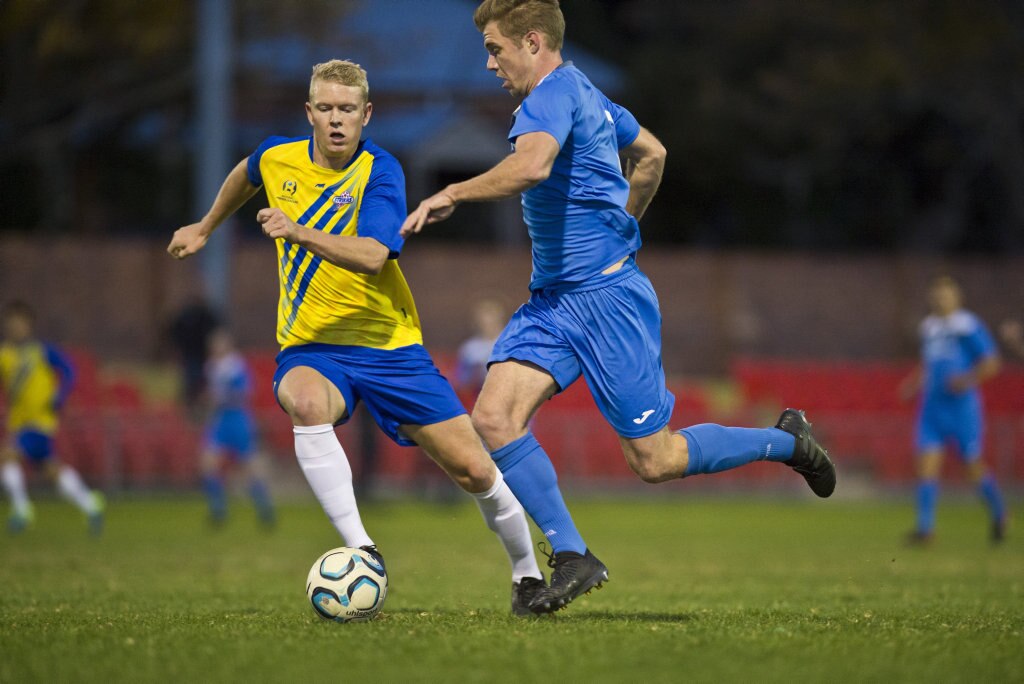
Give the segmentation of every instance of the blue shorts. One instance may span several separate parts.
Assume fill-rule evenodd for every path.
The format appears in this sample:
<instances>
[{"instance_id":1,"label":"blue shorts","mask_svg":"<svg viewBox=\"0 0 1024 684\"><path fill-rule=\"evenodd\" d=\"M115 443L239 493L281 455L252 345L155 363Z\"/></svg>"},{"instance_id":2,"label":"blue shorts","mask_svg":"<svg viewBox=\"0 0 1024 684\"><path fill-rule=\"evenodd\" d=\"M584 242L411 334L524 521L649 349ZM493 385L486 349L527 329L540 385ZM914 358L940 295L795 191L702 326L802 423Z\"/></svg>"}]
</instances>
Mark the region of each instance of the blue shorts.
<instances>
[{"instance_id":1,"label":"blue shorts","mask_svg":"<svg viewBox=\"0 0 1024 684\"><path fill-rule=\"evenodd\" d=\"M425 348L417 344L390 350L365 347L322 344L308 344L284 349L277 356L278 365L274 378L275 396L278 384L288 371L299 366L308 367L318 371L336 386L345 400L347 411L338 424L346 423L360 400L364 401L375 421L390 438L400 445L411 446L416 444L399 433L400 425L432 425L467 413L446 378L439 372Z\"/></svg>"},{"instance_id":2,"label":"blue shorts","mask_svg":"<svg viewBox=\"0 0 1024 684\"><path fill-rule=\"evenodd\" d=\"M669 423L675 398L667 389L661 359L661 318L657 297L648 279L630 259L618 272L568 291L536 290L528 302L518 309L495 344L489 363L517 360L533 363L550 373L562 392L583 374L599 409L619 435L630 439L657 433Z\"/></svg>"},{"instance_id":3,"label":"blue shorts","mask_svg":"<svg viewBox=\"0 0 1024 684\"><path fill-rule=\"evenodd\" d=\"M965 400L950 402L925 402L919 412L916 439L916 447L919 453L943 448L948 443L954 443L962 460L969 462L976 460L980 457L983 447L983 434L984 424L980 401L965 397Z\"/></svg>"},{"instance_id":4,"label":"blue shorts","mask_svg":"<svg viewBox=\"0 0 1024 684\"><path fill-rule=\"evenodd\" d=\"M218 410L209 423L206 434L206 442L209 448L227 451L241 460L249 460L254 450L255 424L247 411L237 408Z\"/></svg>"},{"instance_id":5,"label":"blue shorts","mask_svg":"<svg viewBox=\"0 0 1024 684\"><path fill-rule=\"evenodd\" d=\"M15 439L18 448L25 458L34 463L43 463L53 455L53 436L30 429L22 429L16 434Z\"/></svg>"}]
</instances>

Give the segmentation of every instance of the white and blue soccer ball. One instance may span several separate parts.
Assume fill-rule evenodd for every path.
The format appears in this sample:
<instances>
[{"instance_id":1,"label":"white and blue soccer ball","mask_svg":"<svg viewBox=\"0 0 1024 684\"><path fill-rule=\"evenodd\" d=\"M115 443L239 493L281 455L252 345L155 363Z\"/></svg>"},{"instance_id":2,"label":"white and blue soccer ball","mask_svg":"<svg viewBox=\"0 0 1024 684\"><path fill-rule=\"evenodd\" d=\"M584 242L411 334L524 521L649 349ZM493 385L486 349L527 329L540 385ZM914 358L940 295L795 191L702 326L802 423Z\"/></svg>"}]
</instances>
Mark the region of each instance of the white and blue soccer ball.
<instances>
[{"instance_id":1,"label":"white and blue soccer ball","mask_svg":"<svg viewBox=\"0 0 1024 684\"><path fill-rule=\"evenodd\" d=\"M370 620L378 614L384 604L387 592L388 580L385 570L372 555L360 549L341 547L325 552L313 565L307 577L306 593L313 609L321 618L338 622L353 622Z\"/></svg>"}]
</instances>

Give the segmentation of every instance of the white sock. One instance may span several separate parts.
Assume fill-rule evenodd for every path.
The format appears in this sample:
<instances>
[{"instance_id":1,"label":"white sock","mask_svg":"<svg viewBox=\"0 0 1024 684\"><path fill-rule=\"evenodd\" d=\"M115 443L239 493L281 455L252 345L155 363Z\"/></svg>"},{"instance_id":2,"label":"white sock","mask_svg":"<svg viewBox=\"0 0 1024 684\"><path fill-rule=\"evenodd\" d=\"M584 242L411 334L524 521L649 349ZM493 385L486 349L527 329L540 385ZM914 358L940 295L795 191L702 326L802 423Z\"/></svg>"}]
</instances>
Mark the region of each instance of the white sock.
<instances>
[{"instance_id":1,"label":"white sock","mask_svg":"<svg viewBox=\"0 0 1024 684\"><path fill-rule=\"evenodd\" d=\"M12 502L12 506L15 513L22 516L27 515L30 505L25 485L24 474L17 462L9 461L3 464L2 470L0 470L4 487Z\"/></svg>"},{"instance_id":2,"label":"white sock","mask_svg":"<svg viewBox=\"0 0 1024 684\"><path fill-rule=\"evenodd\" d=\"M542 574L537 564L527 523L524 510L505 482L501 472L496 469L496 480L492 487L485 492L472 494L478 505L488 527L498 535L509 557L512 567L513 582L517 583L524 577L542 578Z\"/></svg>"},{"instance_id":3,"label":"white sock","mask_svg":"<svg viewBox=\"0 0 1024 684\"><path fill-rule=\"evenodd\" d=\"M58 491L84 512L88 514L93 512L95 505L91 490L87 488L77 472L72 467L64 465L60 468L57 478Z\"/></svg>"},{"instance_id":4,"label":"white sock","mask_svg":"<svg viewBox=\"0 0 1024 684\"><path fill-rule=\"evenodd\" d=\"M352 481L352 471L346 455L331 424L314 426L295 426L293 430L295 435L295 449L298 462L307 480L325 512L347 545L354 548L374 544L362 524L355 498Z\"/></svg>"}]
</instances>

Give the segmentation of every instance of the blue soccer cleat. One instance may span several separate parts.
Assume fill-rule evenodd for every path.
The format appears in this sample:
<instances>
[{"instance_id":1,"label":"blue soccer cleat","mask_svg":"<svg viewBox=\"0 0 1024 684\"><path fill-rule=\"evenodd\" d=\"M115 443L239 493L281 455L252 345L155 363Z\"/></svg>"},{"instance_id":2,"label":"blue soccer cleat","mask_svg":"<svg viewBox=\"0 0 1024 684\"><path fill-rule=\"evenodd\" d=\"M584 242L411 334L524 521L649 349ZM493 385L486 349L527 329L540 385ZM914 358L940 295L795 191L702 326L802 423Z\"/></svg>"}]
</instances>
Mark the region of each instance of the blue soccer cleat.
<instances>
[{"instance_id":1,"label":"blue soccer cleat","mask_svg":"<svg viewBox=\"0 0 1024 684\"><path fill-rule=\"evenodd\" d=\"M106 503L104 495L97 491L93 491L91 495L92 501L92 510L87 516L89 532L91 536L97 537L102 535L105 524L105 513Z\"/></svg>"},{"instance_id":2,"label":"blue soccer cleat","mask_svg":"<svg viewBox=\"0 0 1024 684\"><path fill-rule=\"evenodd\" d=\"M18 535L25 531L34 521L34 510L30 503L27 507L22 510L12 510L8 519L7 528L9 533L13 535Z\"/></svg>"}]
</instances>

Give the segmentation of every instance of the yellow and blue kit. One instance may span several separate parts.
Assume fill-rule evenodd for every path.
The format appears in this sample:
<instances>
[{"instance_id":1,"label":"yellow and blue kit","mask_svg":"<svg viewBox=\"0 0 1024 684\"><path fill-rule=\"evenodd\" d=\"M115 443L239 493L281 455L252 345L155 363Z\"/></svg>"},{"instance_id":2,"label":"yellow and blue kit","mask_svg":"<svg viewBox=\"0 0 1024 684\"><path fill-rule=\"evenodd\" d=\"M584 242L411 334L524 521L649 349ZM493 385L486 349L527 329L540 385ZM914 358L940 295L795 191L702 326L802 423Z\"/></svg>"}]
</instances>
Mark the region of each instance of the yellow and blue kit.
<instances>
[{"instance_id":1,"label":"yellow and blue kit","mask_svg":"<svg viewBox=\"0 0 1024 684\"><path fill-rule=\"evenodd\" d=\"M37 462L48 458L52 452L52 438L58 427L58 412L71 389L74 375L70 361L52 346L38 341L28 341L20 344L8 343L0 344L0 380L3 384L8 411L6 428L9 435L26 458Z\"/></svg>"},{"instance_id":2,"label":"yellow and blue kit","mask_svg":"<svg viewBox=\"0 0 1024 684\"><path fill-rule=\"evenodd\" d=\"M328 169L313 163L313 138L270 137L248 158L248 180L256 187L263 186L269 202L302 227L332 234L373 238L389 249L389 257L379 275L361 274L334 265L300 246L278 239L277 249L280 286L277 337L281 347L274 387L293 366L313 367L339 387L350 415L361 398L383 430L400 444L410 443L398 434L398 425L430 425L466 412L422 345L420 322L411 293L397 262L404 242L398 232L406 215L405 180L399 161L369 139L362 141L349 163L341 170Z\"/></svg>"}]
</instances>

